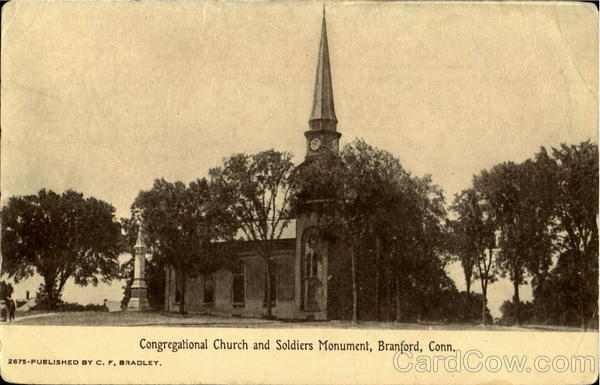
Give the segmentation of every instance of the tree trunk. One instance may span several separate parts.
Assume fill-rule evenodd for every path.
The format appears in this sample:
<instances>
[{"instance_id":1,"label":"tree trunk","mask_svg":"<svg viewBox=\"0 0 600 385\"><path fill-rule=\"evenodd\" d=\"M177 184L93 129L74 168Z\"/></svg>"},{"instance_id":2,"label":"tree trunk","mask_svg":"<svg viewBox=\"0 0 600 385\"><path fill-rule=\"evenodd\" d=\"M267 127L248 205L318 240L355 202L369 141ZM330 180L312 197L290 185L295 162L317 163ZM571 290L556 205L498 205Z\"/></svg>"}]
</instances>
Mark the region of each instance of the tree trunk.
<instances>
[{"instance_id":1,"label":"tree trunk","mask_svg":"<svg viewBox=\"0 0 600 385\"><path fill-rule=\"evenodd\" d=\"M169 305L170 304L171 290L172 290L171 279L170 268L168 264L165 264L164 268L166 280L167 280L168 293L169 294L164 296L164 311L167 313L171 311L171 309ZM133 278L131 278L131 279L128 283L128 289L129 296L130 298L131 294L130 288L132 284ZM127 302L123 301L126 307L129 300L129 298L126 299Z\"/></svg>"},{"instance_id":2,"label":"tree trunk","mask_svg":"<svg viewBox=\"0 0 600 385\"><path fill-rule=\"evenodd\" d=\"M271 284L272 286L271 277L271 269L270 256L267 256L265 263L266 285L265 289L266 291L266 301L267 317L270 318L272 317L272 304L271 291L272 293Z\"/></svg>"},{"instance_id":3,"label":"tree trunk","mask_svg":"<svg viewBox=\"0 0 600 385\"><path fill-rule=\"evenodd\" d=\"M380 240L378 236L376 239L376 244L375 267L376 271L375 282L375 289L376 293L375 298L376 318L377 322L381 320L380 297L380 258Z\"/></svg>"},{"instance_id":4,"label":"tree trunk","mask_svg":"<svg viewBox=\"0 0 600 385\"><path fill-rule=\"evenodd\" d=\"M487 301L487 283L484 285L482 282L482 325L486 326L487 319L486 315Z\"/></svg>"},{"instance_id":5,"label":"tree trunk","mask_svg":"<svg viewBox=\"0 0 600 385\"><path fill-rule=\"evenodd\" d=\"M387 268L386 281L386 288L387 294L386 299L387 297L386 310L386 321L390 321L391 319L391 286L392 282L391 275L391 270Z\"/></svg>"},{"instance_id":6,"label":"tree trunk","mask_svg":"<svg viewBox=\"0 0 600 385\"><path fill-rule=\"evenodd\" d=\"M519 326L521 325L520 312L520 304L519 291L519 287L518 280L515 279L513 282L514 290L514 295L513 299L515 316L516 321Z\"/></svg>"},{"instance_id":7,"label":"tree trunk","mask_svg":"<svg viewBox=\"0 0 600 385\"><path fill-rule=\"evenodd\" d=\"M587 323L585 315L585 306L583 301L580 297L580 314L581 322L580 324L583 331L587 331Z\"/></svg>"},{"instance_id":8,"label":"tree trunk","mask_svg":"<svg viewBox=\"0 0 600 385\"><path fill-rule=\"evenodd\" d=\"M352 279L352 296L353 300L352 309L352 323L358 323L358 294L357 263L355 254L354 245L351 245L349 250L351 259Z\"/></svg>"},{"instance_id":9,"label":"tree trunk","mask_svg":"<svg viewBox=\"0 0 600 385\"><path fill-rule=\"evenodd\" d=\"M51 309L55 309L58 303L58 296L57 296L54 288L55 284L55 278L51 277L44 277L44 290L48 305Z\"/></svg>"},{"instance_id":10,"label":"tree trunk","mask_svg":"<svg viewBox=\"0 0 600 385\"><path fill-rule=\"evenodd\" d=\"M67 281L70 276L70 274L62 274L60 279L57 291L57 296L55 297L59 298L62 292L63 288Z\"/></svg>"},{"instance_id":11,"label":"tree trunk","mask_svg":"<svg viewBox=\"0 0 600 385\"><path fill-rule=\"evenodd\" d=\"M463 263L462 267L465 278L466 288L466 294L470 294L471 285L472 283L473 270L473 266L474 265L466 266L470 264L466 263ZM469 270L468 266L469 267L471 268Z\"/></svg>"},{"instance_id":12,"label":"tree trunk","mask_svg":"<svg viewBox=\"0 0 600 385\"><path fill-rule=\"evenodd\" d=\"M181 266L180 268L180 307L179 305L180 315L184 316L185 312L185 293L186 289L185 276L185 272Z\"/></svg>"},{"instance_id":13,"label":"tree trunk","mask_svg":"<svg viewBox=\"0 0 600 385\"><path fill-rule=\"evenodd\" d=\"M400 322L401 313L400 308L400 281L399 277L396 277L395 282L395 287L396 285L395 292L396 312L396 322Z\"/></svg>"}]
</instances>

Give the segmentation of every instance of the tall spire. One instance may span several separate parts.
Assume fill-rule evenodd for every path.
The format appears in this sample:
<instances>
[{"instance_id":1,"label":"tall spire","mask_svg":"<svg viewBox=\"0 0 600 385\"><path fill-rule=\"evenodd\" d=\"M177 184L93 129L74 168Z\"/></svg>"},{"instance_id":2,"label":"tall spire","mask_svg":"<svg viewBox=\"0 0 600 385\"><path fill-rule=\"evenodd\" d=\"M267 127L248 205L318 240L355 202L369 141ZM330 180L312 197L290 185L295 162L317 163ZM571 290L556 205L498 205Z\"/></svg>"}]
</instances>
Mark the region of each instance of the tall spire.
<instances>
[{"instance_id":1,"label":"tall spire","mask_svg":"<svg viewBox=\"0 0 600 385\"><path fill-rule=\"evenodd\" d=\"M312 113L309 122L311 129L327 129L335 131L337 120L335 113L334 105L332 84L328 44L327 35L325 9L323 5L323 11L322 26L315 84Z\"/></svg>"}]
</instances>

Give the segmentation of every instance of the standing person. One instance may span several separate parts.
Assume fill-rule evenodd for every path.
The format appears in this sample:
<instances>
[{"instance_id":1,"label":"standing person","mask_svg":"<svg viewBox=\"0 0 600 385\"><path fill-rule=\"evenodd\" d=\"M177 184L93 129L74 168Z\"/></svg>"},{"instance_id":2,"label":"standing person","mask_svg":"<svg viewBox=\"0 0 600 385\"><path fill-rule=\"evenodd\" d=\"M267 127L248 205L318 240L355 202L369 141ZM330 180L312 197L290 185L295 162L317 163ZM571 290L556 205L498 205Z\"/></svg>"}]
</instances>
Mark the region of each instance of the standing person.
<instances>
[{"instance_id":1,"label":"standing person","mask_svg":"<svg viewBox=\"0 0 600 385\"><path fill-rule=\"evenodd\" d=\"M9 312L8 309L9 308L8 303L8 299L9 298L5 297L1 299L0 300L0 320L3 322L7 321L7 317Z\"/></svg>"},{"instance_id":2,"label":"standing person","mask_svg":"<svg viewBox=\"0 0 600 385\"><path fill-rule=\"evenodd\" d=\"M9 316L9 321L14 321L15 317L16 305L15 301L10 297L8 298Z\"/></svg>"}]
</instances>

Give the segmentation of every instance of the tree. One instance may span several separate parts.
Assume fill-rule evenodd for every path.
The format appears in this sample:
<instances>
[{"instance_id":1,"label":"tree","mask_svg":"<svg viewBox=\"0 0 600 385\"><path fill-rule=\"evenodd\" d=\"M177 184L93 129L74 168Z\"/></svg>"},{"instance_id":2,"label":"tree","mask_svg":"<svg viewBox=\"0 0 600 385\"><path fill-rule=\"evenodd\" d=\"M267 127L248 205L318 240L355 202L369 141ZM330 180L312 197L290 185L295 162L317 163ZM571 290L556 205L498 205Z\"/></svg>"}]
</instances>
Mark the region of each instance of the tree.
<instances>
[{"instance_id":1,"label":"tree","mask_svg":"<svg viewBox=\"0 0 600 385\"><path fill-rule=\"evenodd\" d=\"M531 276L534 287L546 275L552 263L553 242L554 238L553 223L556 198L556 178L551 165L551 161L543 149L534 160L529 159L519 164L507 162L494 166L490 171L484 170L474 181L475 189L480 192L490 207L490 211L499 232L499 245L498 262L502 276L509 276L513 283L514 291L514 310L516 322L520 322L519 313L519 286L526 283L526 276Z\"/></svg>"},{"instance_id":2,"label":"tree","mask_svg":"<svg viewBox=\"0 0 600 385\"><path fill-rule=\"evenodd\" d=\"M485 200L490 207L496 225L500 233L499 242L500 251L497 256L497 262L502 276L508 276L513 284L514 292L515 316L519 323L519 286L525 284L529 240L527 238L531 236L530 230L527 226L527 215L526 211L531 209L524 193L527 176L519 165L513 162L506 162L495 166L490 171L484 170L474 180L474 186L476 190L481 192Z\"/></svg>"},{"instance_id":3,"label":"tree","mask_svg":"<svg viewBox=\"0 0 600 385\"><path fill-rule=\"evenodd\" d=\"M487 293L488 285L496 280L495 259L494 249L495 245L495 227L494 218L487 203L475 189L469 188L456 195L452 207L457 216L457 220L453 223L454 237L453 250L457 253L467 277L468 270L476 267L476 278L480 279L482 294L482 324L486 325L487 315Z\"/></svg>"},{"instance_id":4,"label":"tree","mask_svg":"<svg viewBox=\"0 0 600 385\"><path fill-rule=\"evenodd\" d=\"M113 205L92 197L85 198L83 194L70 190L60 194L42 188L37 195L17 196L11 197L2 212L2 252L3 256L2 269L15 279L16 283L31 276L36 272L43 277L42 294L49 307L55 307L59 302L63 287L69 278L74 278L76 284L83 286L90 284L96 285L99 281L108 282L118 276L118 256L123 249L123 244L120 226L115 218Z\"/></svg>"},{"instance_id":5,"label":"tree","mask_svg":"<svg viewBox=\"0 0 600 385\"><path fill-rule=\"evenodd\" d=\"M209 171L211 188L214 194L216 204L220 206L222 211L230 218L232 227L241 231L245 240L251 241L254 249L264 260L265 285L267 317L272 316L272 255L273 241L281 238L283 231L288 225L292 217L292 211L294 195L293 181L291 177L294 171L294 166L291 160L293 156L290 152L279 152L271 149L251 155L240 153L225 159L223 166L214 168Z\"/></svg>"},{"instance_id":6,"label":"tree","mask_svg":"<svg viewBox=\"0 0 600 385\"><path fill-rule=\"evenodd\" d=\"M525 264L528 273L532 278L532 285L534 289L541 283L552 265L552 255L558 250L556 246L557 231L556 222L556 212L559 196L559 176L552 158L548 154L543 146L533 159L528 159L520 165L521 171L524 175L521 194L524 200L521 211L525 222L524 231L529 232L529 236L525 238L525 245L524 249L526 253Z\"/></svg>"},{"instance_id":7,"label":"tree","mask_svg":"<svg viewBox=\"0 0 600 385\"><path fill-rule=\"evenodd\" d=\"M448 261L448 233L445 225L446 221L446 211L444 205L444 197L441 189L433 183L430 176L420 177L411 177L403 183L404 199L399 212L390 212L392 219L396 222L395 226L389 225L396 235L397 245L394 249L397 253L392 264L396 279L396 302L400 303L400 292L405 296L412 295L414 302L424 303L445 292L455 290L454 285L444 271L445 266ZM416 306L418 319L428 311L422 307ZM397 306L396 321L400 320L400 306ZM401 281L408 284L401 290Z\"/></svg>"},{"instance_id":8,"label":"tree","mask_svg":"<svg viewBox=\"0 0 600 385\"><path fill-rule=\"evenodd\" d=\"M319 226L325 234L345 244L348 250L352 287L352 321L359 322L359 271L364 272L372 263L364 259L372 255L370 244L375 244L375 281L378 282L379 263L386 267L388 281L386 285L389 293L393 283L396 288L396 319L400 318L400 293L408 288L400 288L402 277L412 273L411 290L416 290L415 296L425 294L429 272L438 278L442 262L439 257L442 244L443 222L445 215L442 192L431 181L429 177L420 178L412 177L402 167L398 159L388 152L372 147L362 140L356 140L344 147L339 155L330 154L306 162L298 169L300 203L311 197L318 197L320 210ZM376 314L379 314L378 303L380 284L376 284L375 298ZM425 269L426 273L419 275L417 269ZM390 294L388 294L388 312L391 306ZM358 268L365 261L365 268ZM411 282L410 278L402 282Z\"/></svg>"},{"instance_id":9,"label":"tree","mask_svg":"<svg viewBox=\"0 0 600 385\"><path fill-rule=\"evenodd\" d=\"M557 263L544 279L533 290L536 319L539 322L558 325L584 326L581 321L581 311L580 292L582 284L577 267L572 264L572 257L568 254L562 254L558 256ZM593 313L597 296L593 298L587 298L586 306L590 306L590 319L595 314Z\"/></svg>"},{"instance_id":10,"label":"tree","mask_svg":"<svg viewBox=\"0 0 600 385\"><path fill-rule=\"evenodd\" d=\"M347 244L349 249L352 277L353 308L352 317L353 322L359 322L359 284L358 273L360 265L360 257L359 252L368 241L374 238L376 245L381 245L381 239L390 234L383 231L387 228L384 223L390 224L390 212L401 210L400 203L403 188L401 184L408 175L394 156L388 152L372 147L362 140L356 140L351 144L344 146L340 155L341 161L336 169L329 169L335 172L332 178L328 177L324 181L338 179L341 186L336 186L335 190L338 194L330 203L328 209L320 219L322 227ZM377 264L381 262L378 257ZM376 250L377 256L380 250Z\"/></svg>"},{"instance_id":11,"label":"tree","mask_svg":"<svg viewBox=\"0 0 600 385\"><path fill-rule=\"evenodd\" d=\"M319 218L319 226L324 235L347 245L351 270L352 292L352 321L356 323L359 318L359 285L358 278L360 246L373 234L375 224L373 219L377 217L378 208L376 202L380 202L387 198L382 195L376 198L377 194L385 191L382 165L386 162L396 162L391 155L373 148L361 140L356 140L352 144L344 146L340 154L325 154L318 158L309 160L299 167L296 179L300 196L298 200L299 204L319 198L318 205L322 214Z\"/></svg>"},{"instance_id":12,"label":"tree","mask_svg":"<svg viewBox=\"0 0 600 385\"><path fill-rule=\"evenodd\" d=\"M176 266L177 276L177 281L181 295L180 304L180 313L185 315L185 303L186 281L187 276L214 268L216 261L211 253L210 242L224 238L228 236L221 225L220 216L215 209L206 179L199 179L186 185L182 182L168 182L163 179L156 179L150 190L140 192L132 205L132 212L140 212L148 245L152 248L153 258L153 263L161 267L166 264ZM131 229L137 232L137 224Z\"/></svg>"},{"instance_id":13,"label":"tree","mask_svg":"<svg viewBox=\"0 0 600 385\"><path fill-rule=\"evenodd\" d=\"M556 228L558 235L558 246L561 251L560 264L563 272L573 277L569 279L577 282L576 298L581 327L587 330L588 323L597 311L598 283L598 230L597 226L598 214L598 146L587 141L579 144L569 146L563 143L559 149L552 149L558 177L558 198L556 208Z\"/></svg>"},{"instance_id":14,"label":"tree","mask_svg":"<svg viewBox=\"0 0 600 385\"><path fill-rule=\"evenodd\" d=\"M471 247L472 242L467 233L469 231L464 224L458 221L449 221L448 226L450 233L451 250L456 256L461 265L465 279L466 289L467 294L471 294L471 286L474 279L475 269L477 262L477 255Z\"/></svg>"}]
</instances>

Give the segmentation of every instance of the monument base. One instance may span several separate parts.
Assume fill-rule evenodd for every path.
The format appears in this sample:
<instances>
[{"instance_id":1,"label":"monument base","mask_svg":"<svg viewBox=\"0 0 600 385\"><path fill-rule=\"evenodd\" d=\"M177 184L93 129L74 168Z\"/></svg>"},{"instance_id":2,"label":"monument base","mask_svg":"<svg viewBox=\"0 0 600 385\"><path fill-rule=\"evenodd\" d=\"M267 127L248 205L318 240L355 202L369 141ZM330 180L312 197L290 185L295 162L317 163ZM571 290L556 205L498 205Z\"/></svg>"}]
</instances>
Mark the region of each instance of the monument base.
<instances>
[{"instance_id":1,"label":"monument base","mask_svg":"<svg viewBox=\"0 0 600 385\"><path fill-rule=\"evenodd\" d=\"M146 297L146 288L131 288L131 296L128 303L127 311L150 311L151 309Z\"/></svg>"}]
</instances>

